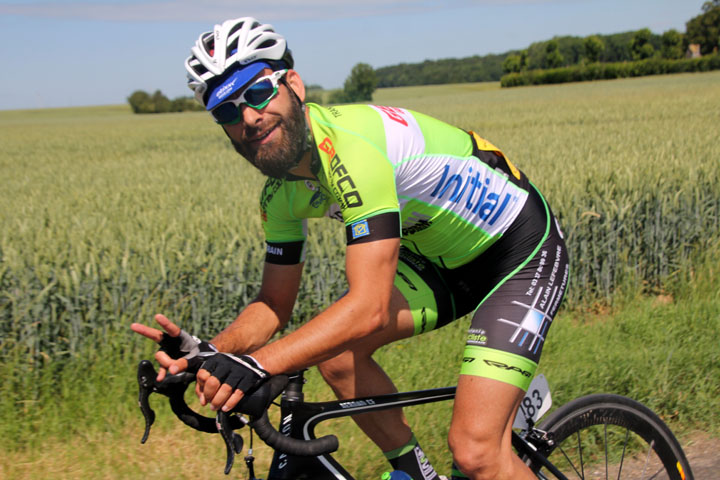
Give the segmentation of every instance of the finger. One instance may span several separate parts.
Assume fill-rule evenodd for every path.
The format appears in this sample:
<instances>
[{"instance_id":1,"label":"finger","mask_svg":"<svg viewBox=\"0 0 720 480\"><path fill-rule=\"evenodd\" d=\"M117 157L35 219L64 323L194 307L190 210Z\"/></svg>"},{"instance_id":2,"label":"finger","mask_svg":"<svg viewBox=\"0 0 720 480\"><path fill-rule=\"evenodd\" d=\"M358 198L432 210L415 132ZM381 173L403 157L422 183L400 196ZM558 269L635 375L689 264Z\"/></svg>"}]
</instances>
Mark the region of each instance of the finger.
<instances>
[{"instance_id":1,"label":"finger","mask_svg":"<svg viewBox=\"0 0 720 480\"><path fill-rule=\"evenodd\" d=\"M173 337L177 337L181 331L180 327L176 325L166 317L161 314L156 314L155 317L156 322L161 325L166 332Z\"/></svg>"},{"instance_id":2,"label":"finger","mask_svg":"<svg viewBox=\"0 0 720 480\"><path fill-rule=\"evenodd\" d=\"M244 396L244 393L240 390L236 389L225 403L222 409L225 412L232 410Z\"/></svg>"},{"instance_id":3,"label":"finger","mask_svg":"<svg viewBox=\"0 0 720 480\"><path fill-rule=\"evenodd\" d=\"M166 369L172 366L176 361L165 352L160 350L155 353L154 357L159 364Z\"/></svg>"},{"instance_id":4,"label":"finger","mask_svg":"<svg viewBox=\"0 0 720 480\"><path fill-rule=\"evenodd\" d=\"M201 405L205 406L207 403L203 393L204 385L207 380L212 375L206 370L200 369L196 375L196 394L200 401Z\"/></svg>"},{"instance_id":5,"label":"finger","mask_svg":"<svg viewBox=\"0 0 720 480\"><path fill-rule=\"evenodd\" d=\"M196 378L195 393L198 398L200 401L201 405L206 405L206 402L202 393L202 386L201 382L197 379L197 375Z\"/></svg>"},{"instance_id":6,"label":"finger","mask_svg":"<svg viewBox=\"0 0 720 480\"><path fill-rule=\"evenodd\" d=\"M170 365L169 369L168 369L170 373L174 375L184 371L187 369L188 363L186 359L185 358L181 358L176 360L175 360L172 365Z\"/></svg>"},{"instance_id":7,"label":"finger","mask_svg":"<svg viewBox=\"0 0 720 480\"><path fill-rule=\"evenodd\" d=\"M158 372L158 374L156 378L157 381L160 382L165 378L167 371L166 369L161 367Z\"/></svg>"},{"instance_id":8,"label":"finger","mask_svg":"<svg viewBox=\"0 0 720 480\"><path fill-rule=\"evenodd\" d=\"M146 337L156 342L160 342L162 339L163 332L154 328L142 324L136 323L132 323L130 327L133 331Z\"/></svg>"},{"instance_id":9,"label":"finger","mask_svg":"<svg viewBox=\"0 0 720 480\"><path fill-rule=\"evenodd\" d=\"M202 390L203 399L200 399L205 401L203 405L208 402L212 402L212 400L221 385L220 381L214 376L210 375L205 381Z\"/></svg>"},{"instance_id":10,"label":"finger","mask_svg":"<svg viewBox=\"0 0 720 480\"><path fill-rule=\"evenodd\" d=\"M222 384L215 395L211 402L210 410L216 411L220 409L224 405L226 401L230 397L233 392L233 390L231 386L227 384Z\"/></svg>"}]
</instances>

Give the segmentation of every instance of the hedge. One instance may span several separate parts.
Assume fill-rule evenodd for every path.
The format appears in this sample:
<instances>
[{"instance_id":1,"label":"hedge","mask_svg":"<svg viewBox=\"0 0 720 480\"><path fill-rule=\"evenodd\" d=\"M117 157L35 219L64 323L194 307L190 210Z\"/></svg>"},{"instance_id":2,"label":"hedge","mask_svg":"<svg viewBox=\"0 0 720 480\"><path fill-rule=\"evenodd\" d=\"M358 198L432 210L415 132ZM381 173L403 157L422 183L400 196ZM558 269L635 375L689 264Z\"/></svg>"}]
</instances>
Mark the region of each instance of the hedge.
<instances>
[{"instance_id":1,"label":"hedge","mask_svg":"<svg viewBox=\"0 0 720 480\"><path fill-rule=\"evenodd\" d=\"M542 70L534 70L504 75L501 79L501 87L508 87L575 82L612 79L674 73L701 72L720 69L720 54L715 53L695 59L687 59L673 60L654 58L634 62L596 63Z\"/></svg>"}]
</instances>

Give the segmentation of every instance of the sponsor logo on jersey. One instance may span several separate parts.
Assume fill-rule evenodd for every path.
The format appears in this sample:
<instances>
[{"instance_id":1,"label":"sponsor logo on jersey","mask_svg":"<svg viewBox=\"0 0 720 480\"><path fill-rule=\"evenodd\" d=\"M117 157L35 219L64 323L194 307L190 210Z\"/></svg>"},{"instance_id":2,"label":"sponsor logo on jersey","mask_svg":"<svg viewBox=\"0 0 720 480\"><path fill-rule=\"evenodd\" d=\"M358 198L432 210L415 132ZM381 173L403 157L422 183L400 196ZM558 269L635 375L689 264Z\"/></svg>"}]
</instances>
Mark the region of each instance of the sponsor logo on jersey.
<instances>
[{"instance_id":1,"label":"sponsor logo on jersey","mask_svg":"<svg viewBox=\"0 0 720 480\"><path fill-rule=\"evenodd\" d=\"M408 122L402 117L407 113L403 110L398 108L382 106L374 106L379 110L384 113L387 117L396 122L406 127L408 126Z\"/></svg>"},{"instance_id":2,"label":"sponsor logo on jersey","mask_svg":"<svg viewBox=\"0 0 720 480\"><path fill-rule=\"evenodd\" d=\"M402 226L402 236L407 236L429 228L432 224L431 217L427 215L416 212L412 212L412 213L407 219L403 221Z\"/></svg>"},{"instance_id":3,"label":"sponsor logo on jersey","mask_svg":"<svg viewBox=\"0 0 720 480\"><path fill-rule=\"evenodd\" d=\"M309 202L310 205L314 208L318 208L322 206L327 198L327 196L322 192L318 190L314 193Z\"/></svg>"},{"instance_id":4,"label":"sponsor logo on jersey","mask_svg":"<svg viewBox=\"0 0 720 480\"><path fill-rule=\"evenodd\" d=\"M319 145L319 149L324 152L331 158L335 156L335 150L333 145L329 138L326 137Z\"/></svg>"},{"instance_id":5,"label":"sponsor logo on jersey","mask_svg":"<svg viewBox=\"0 0 720 480\"><path fill-rule=\"evenodd\" d=\"M474 217L492 226L500 219L506 210L519 200L518 190L514 188L506 188L510 185L498 174L488 170L483 171L479 168L468 167L466 171L450 174L451 166L448 162L443 168L441 177L430 195L432 197L454 203L468 212Z\"/></svg>"},{"instance_id":6,"label":"sponsor logo on jersey","mask_svg":"<svg viewBox=\"0 0 720 480\"><path fill-rule=\"evenodd\" d=\"M274 178L268 178L264 186L261 196L260 204L261 214L263 221L267 221L267 207L270 202L274 196L280 188L282 184L282 180Z\"/></svg>"},{"instance_id":7,"label":"sponsor logo on jersey","mask_svg":"<svg viewBox=\"0 0 720 480\"><path fill-rule=\"evenodd\" d=\"M319 149L328 155L329 159L330 175L330 182L333 193L341 204L341 208L345 208L358 207L363 205L363 201L351 176L342 162L329 138L326 137L319 145Z\"/></svg>"},{"instance_id":8,"label":"sponsor logo on jersey","mask_svg":"<svg viewBox=\"0 0 720 480\"><path fill-rule=\"evenodd\" d=\"M351 224L352 239L356 239L370 235L370 231L367 219Z\"/></svg>"}]
</instances>

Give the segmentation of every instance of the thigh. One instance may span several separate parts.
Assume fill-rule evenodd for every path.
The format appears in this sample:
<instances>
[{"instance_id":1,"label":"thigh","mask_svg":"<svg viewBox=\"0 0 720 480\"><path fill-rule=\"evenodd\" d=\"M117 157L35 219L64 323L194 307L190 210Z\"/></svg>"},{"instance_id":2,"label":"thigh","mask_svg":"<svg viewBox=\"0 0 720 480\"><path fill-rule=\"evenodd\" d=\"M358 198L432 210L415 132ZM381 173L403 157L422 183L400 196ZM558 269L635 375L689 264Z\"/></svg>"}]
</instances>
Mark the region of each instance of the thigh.
<instances>
[{"instance_id":1,"label":"thigh","mask_svg":"<svg viewBox=\"0 0 720 480\"><path fill-rule=\"evenodd\" d=\"M451 431L451 437L460 442L489 442L499 448L505 435L509 434L516 411L520 402L525 395L523 390L508 383L492 379L470 375L460 375L454 404Z\"/></svg>"},{"instance_id":2,"label":"thigh","mask_svg":"<svg viewBox=\"0 0 720 480\"><path fill-rule=\"evenodd\" d=\"M560 233L553 221L544 239L526 260L501 280L482 300L474 312L466 343L461 373L498 380L526 390L535 371L550 327L564 295L569 273L568 255Z\"/></svg>"}]
</instances>

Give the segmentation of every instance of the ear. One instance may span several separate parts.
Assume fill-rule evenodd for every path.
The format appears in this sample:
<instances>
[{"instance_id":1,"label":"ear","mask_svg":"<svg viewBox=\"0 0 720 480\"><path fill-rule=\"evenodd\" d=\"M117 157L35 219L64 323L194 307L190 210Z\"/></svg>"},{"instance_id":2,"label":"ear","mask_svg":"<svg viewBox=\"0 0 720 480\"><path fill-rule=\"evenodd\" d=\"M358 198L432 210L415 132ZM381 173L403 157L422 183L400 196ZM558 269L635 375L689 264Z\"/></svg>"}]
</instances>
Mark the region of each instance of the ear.
<instances>
[{"instance_id":1,"label":"ear","mask_svg":"<svg viewBox=\"0 0 720 480\"><path fill-rule=\"evenodd\" d=\"M285 76L287 85L292 89L302 102L304 102L306 93L304 84L299 74L295 70L289 69Z\"/></svg>"}]
</instances>

